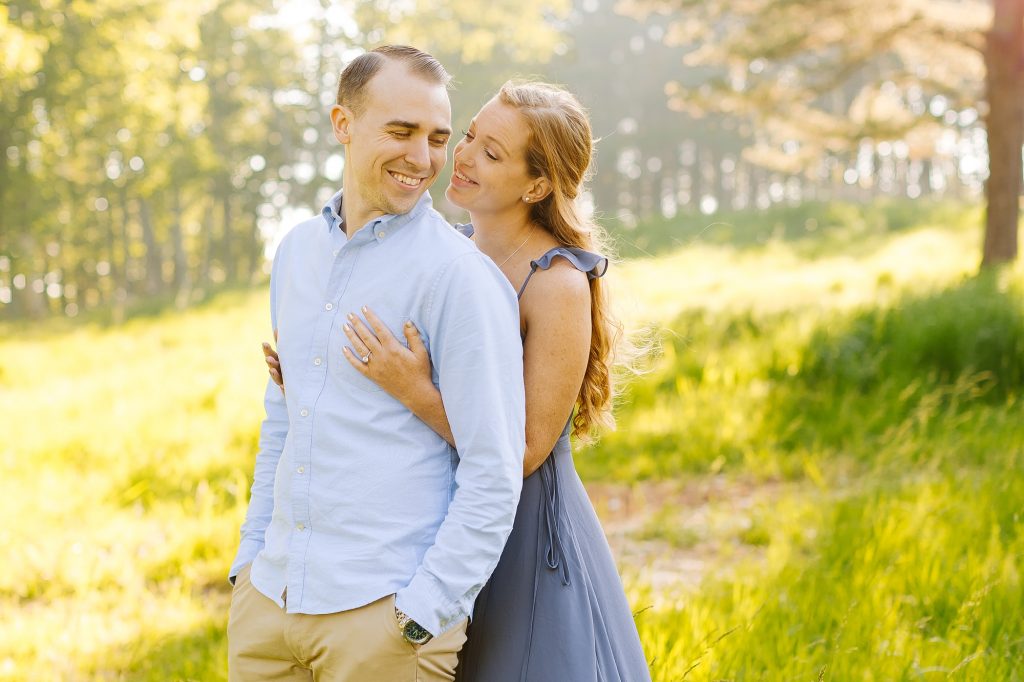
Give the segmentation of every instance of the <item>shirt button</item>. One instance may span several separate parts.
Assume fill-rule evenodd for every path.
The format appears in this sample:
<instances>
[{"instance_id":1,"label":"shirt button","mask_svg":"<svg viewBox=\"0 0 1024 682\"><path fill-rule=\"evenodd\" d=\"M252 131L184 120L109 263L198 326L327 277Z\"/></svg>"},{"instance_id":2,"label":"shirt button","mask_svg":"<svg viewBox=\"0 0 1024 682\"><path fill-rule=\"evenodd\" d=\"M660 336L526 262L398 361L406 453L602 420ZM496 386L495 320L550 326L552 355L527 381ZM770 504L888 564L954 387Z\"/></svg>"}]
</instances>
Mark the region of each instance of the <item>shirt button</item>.
<instances>
[{"instance_id":1,"label":"shirt button","mask_svg":"<svg viewBox=\"0 0 1024 682\"><path fill-rule=\"evenodd\" d=\"M333 310L333 304L329 302L325 304L325 310L329 311Z\"/></svg>"},{"instance_id":2,"label":"shirt button","mask_svg":"<svg viewBox=\"0 0 1024 682\"><path fill-rule=\"evenodd\" d=\"M302 523L298 523L296 527L298 531L302 531L305 529L305 525Z\"/></svg>"},{"instance_id":3,"label":"shirt button","mask_svg":"<svg viewBox=\"0 0 1024 682\"><path fill-rule=\"evenodd\" d=\"M319 366L322 364L322 359L319 357L318 357L314 359L314 365Z\"/></svg>"},{"instance_id":4,"label":"shirt button","mask_svg":"<svg viewBox=\"0 0 1024 682\"><path fill-rule=\"evenodd\" d=\"M310 414L309 413L308 409L303 408L300 412L300 414L302 417L306 417Z\"/></svg>"},{"instance_id":5,"label":"shirt button","mask_svg":"<svg viewBox=\"0 0 1024 682\"><path fill-rule=\"evenodd\" d=\"M304 473L304 466L301 465L297 467L297 473L301 474Z\"/></svg>"},{"instance_id":6,"label":"shirt button","mask_svg":"<svg viewBox=\"0 0 1024 682\"><path fill-rule=\"evenodd\" d=\"M378 234L378 236L382 239L386 237L386 231L381 230Z\"/></svg>"},{"instance_id":7,"label":"shirt button","mask_svg":"<svg viewBox=\"0 0 1024 682\"><path fill-rule=\"evenodd\" d=\"M333 249L333 254L335 257L339 254L340 250L341 249L335 249L334 251Z\"/></svg>"}]
</instances>

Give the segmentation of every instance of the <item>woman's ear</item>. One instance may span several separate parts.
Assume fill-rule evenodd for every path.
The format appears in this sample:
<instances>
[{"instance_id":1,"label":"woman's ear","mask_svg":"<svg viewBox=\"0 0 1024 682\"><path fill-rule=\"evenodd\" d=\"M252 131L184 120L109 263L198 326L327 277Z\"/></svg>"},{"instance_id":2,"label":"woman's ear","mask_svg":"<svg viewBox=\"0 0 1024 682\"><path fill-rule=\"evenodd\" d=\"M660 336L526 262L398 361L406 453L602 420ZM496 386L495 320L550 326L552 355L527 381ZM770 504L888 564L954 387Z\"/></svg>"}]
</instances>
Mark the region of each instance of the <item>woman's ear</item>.
<instances>
[{"instance_id":1,"label":"woman's ear","mask_svg":"<svg viewBox=\"0 0 1024 682\"><path fill-rule=\"evenodd\" d=\"M542 176L533 180L526 191L523 196L523 200L529 203L537 203L541 201L549 195L553 191L553 187L551 183L547 178Z\"/></svg>"},{"instance_id":2,"label":"woman's ear","mask_svg":"<svg viewBox=\"0 0 1024 682\"><path fill-rule=\"evenodd\" d=\"M354 118L352 110L342 105L334 104L330 111L330 116L335 137L342 144L348 144L351 140L351 134L350 129L353 118Z\"/></svg>"}]
</instances>

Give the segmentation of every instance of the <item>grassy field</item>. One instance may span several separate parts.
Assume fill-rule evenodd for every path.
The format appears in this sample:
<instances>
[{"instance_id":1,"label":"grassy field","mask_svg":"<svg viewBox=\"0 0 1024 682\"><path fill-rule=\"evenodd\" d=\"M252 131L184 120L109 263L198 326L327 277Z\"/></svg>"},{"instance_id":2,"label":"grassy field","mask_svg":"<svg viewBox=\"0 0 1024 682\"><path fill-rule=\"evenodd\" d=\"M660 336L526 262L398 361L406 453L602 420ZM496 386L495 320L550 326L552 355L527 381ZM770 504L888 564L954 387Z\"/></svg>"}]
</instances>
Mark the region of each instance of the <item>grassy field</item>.
<instances>
[{"instance_id":1,"label":"grassy field","mask_svg":"<svg viewBox=\"0 0 1024 682\"><path fill-rule=\"evenodd\" d=\"M976 279L980 211L952 206L891 204L865 208L823 204L734 220L726 238L711 231L680 249L624 262L612 276L626 318L658 329L663 351L621 401L619 430L576 456L586 483L659 498L626 535L658 562L623 553L623 572L655 680L1024 680L1024 395L1024 268ZM257 343L268 336L265 293L228 293L192 310L140 316L121 326L50 324L0 327L0 512L14 521L0 530L0 679L224 680L228 591L224 578L243 517L255 449L264 376ZM696 556L702 567L696 579L682 576ZM695 488L712 491L697 502L687 496Z\"/></svg>"}]
</instances>

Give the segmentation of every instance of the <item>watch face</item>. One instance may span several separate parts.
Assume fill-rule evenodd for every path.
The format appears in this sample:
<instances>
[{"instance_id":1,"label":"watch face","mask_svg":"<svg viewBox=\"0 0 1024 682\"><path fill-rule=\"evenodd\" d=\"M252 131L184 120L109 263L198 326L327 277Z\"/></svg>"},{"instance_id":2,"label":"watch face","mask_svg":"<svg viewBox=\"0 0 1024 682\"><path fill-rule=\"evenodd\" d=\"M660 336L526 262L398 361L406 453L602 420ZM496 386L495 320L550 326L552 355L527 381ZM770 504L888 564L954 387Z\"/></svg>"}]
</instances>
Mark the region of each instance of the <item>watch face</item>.
<instances>
[{"instance_id":1,"label":"watch face","mask_svg":"<svg viewBox=\"0 0 1024 682\"><path fill-rule=\"evenodd\" d=\"M403 633L406 639L413 644L422 644L426 642L431 638L431 633L414 621L410 620L405 626Z\"/></svg>"}]
</instances>

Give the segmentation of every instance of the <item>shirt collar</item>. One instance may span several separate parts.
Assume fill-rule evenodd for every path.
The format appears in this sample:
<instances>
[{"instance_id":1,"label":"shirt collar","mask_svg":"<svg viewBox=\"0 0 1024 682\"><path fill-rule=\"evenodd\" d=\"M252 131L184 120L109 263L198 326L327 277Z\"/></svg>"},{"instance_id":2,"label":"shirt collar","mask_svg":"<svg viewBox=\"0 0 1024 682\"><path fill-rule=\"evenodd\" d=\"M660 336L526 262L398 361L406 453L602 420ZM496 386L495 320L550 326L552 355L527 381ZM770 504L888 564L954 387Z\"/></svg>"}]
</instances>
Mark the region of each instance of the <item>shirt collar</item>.
<instances>
[{"instance_id":1,"label":"shirt collar","mask_svg":"<svg viewBox=\"0 0 1024 682\"><path fill-rule=\"evenodd\" d=\"M336 227L344 229L341 211L343 191L340 190L332 196L322 209L321 213L329 232Z\"/></svg>"},{"instance_id":2,"label":"shirt collar","mask_svg":"<svg viewBox=\"0 0 1024 682\"><path fill-rule=\"evenodd\" d=\"M411 211L404 214L392 214L384 215L374 219L366 226L375 238L381 239L389 232L393 232L417 218L432 207L432 199L429 192L425 192ZM341 214L343 197L343 190L339 190L322 208L321 214L329 231L337 228L344 231L344 220Z\"/></svg>"}]
</instances>

